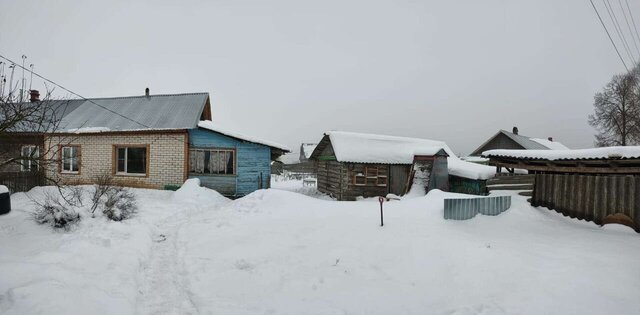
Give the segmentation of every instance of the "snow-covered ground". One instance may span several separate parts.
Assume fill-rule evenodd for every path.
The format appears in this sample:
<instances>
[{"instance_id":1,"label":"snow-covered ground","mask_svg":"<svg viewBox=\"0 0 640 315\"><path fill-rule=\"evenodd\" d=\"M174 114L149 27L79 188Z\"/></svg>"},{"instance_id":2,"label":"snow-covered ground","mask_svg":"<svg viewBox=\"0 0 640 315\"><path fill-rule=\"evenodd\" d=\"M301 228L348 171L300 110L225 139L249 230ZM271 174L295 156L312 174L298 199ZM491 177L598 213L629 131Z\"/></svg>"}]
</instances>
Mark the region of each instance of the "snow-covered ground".
<instances>
[{"instance_id":1,"label":"snow-covered ground","mask_svg":"<svg viewBox=\"0 0 640 315\"><path fill-rule=\"evenodd\" d=\"M409 198L385 203L385 227L379 227L379 209L377 201L341 202L316 198L285 190L309 190L300 182L274 183L274 189L259 191L232 202L211 191L190 185L176 192L145 190L135 190L140 206L138 214L129 220L114 222L101 218L86 217L71 231L55 231L30 220L31 202L24 193L12 195L14 211L0 217L0 314L417 314L640 314L640 236L623 226L601 228L594 224L567 218L546 209L529 207L524 198L516 195L511 209L496 217L480 216L467 221L444 221L442 200L450 194L434 190L425 197ZM36 195L44 189L38 188L30 193Z\"/></svg>"}]
</instances>

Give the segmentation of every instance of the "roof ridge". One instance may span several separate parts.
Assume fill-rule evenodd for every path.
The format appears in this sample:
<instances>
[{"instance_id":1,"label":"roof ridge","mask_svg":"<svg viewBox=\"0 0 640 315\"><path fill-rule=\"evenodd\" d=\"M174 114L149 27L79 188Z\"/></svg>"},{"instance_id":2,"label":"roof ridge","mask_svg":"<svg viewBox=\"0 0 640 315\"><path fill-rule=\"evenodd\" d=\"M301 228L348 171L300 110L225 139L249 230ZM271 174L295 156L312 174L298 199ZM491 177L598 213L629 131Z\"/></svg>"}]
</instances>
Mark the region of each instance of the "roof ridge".
<instances>
[{"instance_id":1,"label":"roof ridge","mask_svg":"<svg viewBox=\"0 0 640 315\"><path fill-rule=\"evenodd\" d=\"M198 95L209 95L209 92L191 92L189 93L164 94L152 94L148 96L144 95L126 96L105 97L87 98L77 98L63 99L59 99L59 101L63 101L86 100L93 100L116 99L121 99L142 98L165 97L175 96Z\"/></svg>"}]
</instances>

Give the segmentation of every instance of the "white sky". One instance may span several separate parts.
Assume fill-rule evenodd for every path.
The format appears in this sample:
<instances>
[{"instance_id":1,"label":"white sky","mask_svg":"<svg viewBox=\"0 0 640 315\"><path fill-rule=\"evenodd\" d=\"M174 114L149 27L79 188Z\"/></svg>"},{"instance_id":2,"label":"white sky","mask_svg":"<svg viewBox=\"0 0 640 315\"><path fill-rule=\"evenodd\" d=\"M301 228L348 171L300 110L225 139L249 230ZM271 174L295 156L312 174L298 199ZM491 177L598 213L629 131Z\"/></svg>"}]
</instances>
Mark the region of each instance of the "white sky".
<instances>
[{"instance_id":1,"label":"white sky","mask_svg":"<svg viewBox=\"0 0 640 315\"><path fill-rule=\"evenodd\" d=\"M469 153L499 130L518 126L521 134L543 138L550 136L572 148L592 147L594 130L586 123L594 95L615 74L624 70L588 1L265 1L18 1L0 0L0 53L17 61L24 53L36 71L86 97L142 95L146 86L155 94L209 91L214 121L227 128L288 145L297 152L301 142L318 142L326 130L343 130L420 137L446 141L456 153ZM635 18L640 22L640 3L630 1ZM622 26L626 30L617 0L612 2ZM609 18L601 1L595 1L606 22ZM34 81L34 88L44 89L41 82Z\"/></svg>"}]
</instances>

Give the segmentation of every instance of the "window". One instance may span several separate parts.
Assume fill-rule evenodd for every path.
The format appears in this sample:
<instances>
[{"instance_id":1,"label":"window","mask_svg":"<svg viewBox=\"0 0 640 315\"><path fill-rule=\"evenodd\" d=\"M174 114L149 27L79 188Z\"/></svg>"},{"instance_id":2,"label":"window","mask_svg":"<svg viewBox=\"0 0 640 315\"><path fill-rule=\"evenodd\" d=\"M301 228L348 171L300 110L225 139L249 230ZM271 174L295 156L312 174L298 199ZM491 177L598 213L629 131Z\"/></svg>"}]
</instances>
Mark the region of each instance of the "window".
<instances>
[{"instance_id":1,"label":"window","mask_svg":"<svg viewBox=\"0 0 640 315\"><path fill-rule=\"evenodd\" d=\"M61 173L79 173L79 151L80 147L76 146L62 146Z\"/></svg>"},{"instance_id":2,"label":"window","mask_svg":"<svg viewBox=\"0 0 640 315\"><path fill-rule=\"evenodd\" d=\"M230 175L236 175L235 164L235 150L231 149L190 149L190 172L196 174Z\"/></svg>"},{"instance_id":3,"label":"window","mask_svg":"<svg viewBox=\"0 0 640 315\"><path fill-rule=\"evenodd\" d=\"M374 186L387 187L387 175L381 175L378 167L372 166L364 166L364 172L359 172L354 175L353 184L356 186Z\"/></svg>"},{"instance_id":4,"label":"window","mask_svg":"<svg viewBox=\"0 0 640 315\"><path fill-rule=\"evenodd\" d=\"M145 175L147 174L148 158L147 146L121 146L115 148L116 170L116 174L124 174Z\"/></svg>"},{"instance_id":5,"label":"window","mask_svg":"<svg viewBox=\"0 0 640 315\"><path fill-rule=\"evenodd\" d=\"M21 147L21 171L34 171L38 170L39 166L37 161L39 157L39 150L38 146L32 145L26 145Z\"/></svg>"}]
</instances>

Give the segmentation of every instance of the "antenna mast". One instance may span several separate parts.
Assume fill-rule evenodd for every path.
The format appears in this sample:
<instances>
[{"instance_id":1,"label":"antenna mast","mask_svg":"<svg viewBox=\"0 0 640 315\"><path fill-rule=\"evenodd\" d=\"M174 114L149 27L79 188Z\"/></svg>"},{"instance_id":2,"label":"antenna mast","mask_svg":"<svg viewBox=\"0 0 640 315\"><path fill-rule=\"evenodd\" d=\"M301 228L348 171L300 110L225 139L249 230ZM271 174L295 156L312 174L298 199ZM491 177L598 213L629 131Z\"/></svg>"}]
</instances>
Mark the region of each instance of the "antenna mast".
<instances>
[{"instance_id":1,"label":"antenna mast","mask_svg":"<svg viewBox=\"0 0 640 315\"><path fill-rule=\"evenodd\" d=\"M22 57L22 72L21 87L20 91L19 102L22 103L24 98L25 88L25 61L27 58L27 56L23 54Z\"/></svg>"},{"instance_id":2,"label":"antenna mast","mask_svg":"<svg viewBox=\"0 0 640 315\"><path fill-rule=\"evenodd\" d=\"M34 64L30 64L30 73L31 71L30 77L29 92L29 94L32 89L32 85L33 75Z\"/></svg>"},{"instance_id":3,"label":"antenna mast","mask_svg":"<svg viewBox=\"0 0 640 315\"><path fill-rule=\"evenodd\" d=\"M9 87L8 98L9 102L12 102L13 83L13 79L15 68L15 64L13 64L9 67L11 70L11 74L10 78Z\"/></svg>"}]
</instances>

